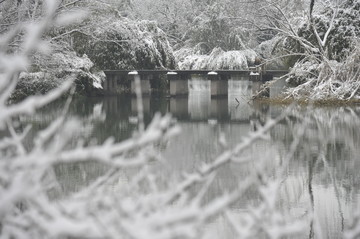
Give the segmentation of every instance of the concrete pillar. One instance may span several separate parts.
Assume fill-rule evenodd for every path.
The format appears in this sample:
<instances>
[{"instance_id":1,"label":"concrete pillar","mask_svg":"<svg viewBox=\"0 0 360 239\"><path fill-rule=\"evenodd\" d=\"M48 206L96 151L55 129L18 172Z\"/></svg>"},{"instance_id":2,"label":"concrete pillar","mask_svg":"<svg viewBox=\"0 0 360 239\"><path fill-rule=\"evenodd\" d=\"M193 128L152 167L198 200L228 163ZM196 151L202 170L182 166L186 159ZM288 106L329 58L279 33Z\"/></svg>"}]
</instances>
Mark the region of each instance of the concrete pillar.
<instances>
[{"instance_id":1,"label":"concrete pillar","mask_svg":"<svg viewBox=\"0 0 360 239\"><path fill-rule=\"evenodd\" d=\"M251 98L252 94L252 83L245 77L238 77L230 80L229 84L228 107L229 114L231 120L247 121L252 113L253 109L248 102Z\"/></svg>"},{"instance_id":2,"label":"concrete pillar","mask_svg":"<svg viewBox=\"0 0 360 239\"><path fill-rule=\"evenodd\" d=\"M132 94L136 94L136 80L137 82L138 80L141 91L141 93L145 95L149 95L151 93L150 80L146 77L141 77L138 73L137 71L133 71L128 73L129 77L131 77L131 92Z\"/></svg>"},{"instance_id":3,"label":"concrete pillar","mask_svg":"<svg viewBox=\"0 0 360 239\"><path fill-rule=\"evenodd\" d=\"M211 109L211 99L210 92L208 91L194 91L189 94L188 101L188 108L189 116L191 120L206 120L210 117Z\"/></svg>"},{"instance_id":4,"label":"concrete pillar","mask_svg":"<svg viewBox=\"0 0 360 239\"><path fill-rule=\"evenodd\" d=\"M261 87L261 86L263 83L259 81L256 81L252 82L252 94L254 95L258 93L260 91Z\"/></svg>"},{"instance_id":5,"label":"concrete pillar","mask_svg":"<svg viewBox=\"0 0 360 239\"><path fill-rule=\"evenodd\" d=\"M210 98L211 94L211 82L208 78L207 75L197 74L193 74L191 75L187 75L187 77L190 77L188 84L189 90L189 95L190 95L194 92L201 92L205 93L209 95Z\"/></svg>"},{"instance_id":6,"label":"concrete pillar","mask_svg":"<svg viewBox=\"0 0 360 239\"><path fill-rule=\"evenodd\" d=\"M222 96L226 96L228 93L228 83L227 79L223 78L222 78L215 72L209 72L208 75L208 79L210 80L211 84L211 96L213 97Z\"/></svg>"},{"instance_id":7,"label":"concrete pillar","mask_svg":"<svg viewBox=\"0 0 360 239\"><path fill-rule=\"evenodd\" d=\"M117 75L113 75L113 77L112 77L110 86L111 86L109 90L112 92L110 93L115 93L116 91L116 83Z\"/></svg>"},{"instance_id":8,"label":"concrete pillar","mask_svg":"<svg viewBox=\"0 0 360 239\"><path fill-rule=\"evenodd\" d=\"M188 79L184 77L180 77L176 72L169 72L168 71L167 76L170 86L170 95L173 96L188 95L189 90L188 87Z\"/></svg>"},{"instance_id":9,"label":"concrete pillar","mask_svg":"<svg viewBox=\"0 0 360 239\"><path fill-rule=\"evenodd\" d=\"M148 115L150 114L150 110L151 100L149 96L144 96L143 98L142 96L143 110L144 115ZM137 104L137 99L136 97L132 97L131 100L131 111L133 115L137 115L138 111Z\"/></svg>"},{"instance_id":10,"label":"concrete pillar","mask_svg":"<svg viewBox=\"0 0 360 239\"><path fill-rule=\"evenodd\" d=\"M280 96L285 89L286 87L286 82L285 78L275 78L274 80L275 82L271 84L269 88L270 88L270 98L276 98Z\"/></svg>"},{"instance_id":11,"label":"concrete pillar","mask_svg":"<svg viewBox=\"0 0 360 239\"><path fill-rule=\"evenodd\" d=\"M109 89L109 83L110 79L114 76L110 75L106 75L105 81L103 83L103 87L104 91L108 91Z\"/></svg>"},{"instance_id":12,"label":"concrete pillar","mask_svg":"<svg viewBox=\"0 0 360 239\"><path fill-rule=\"evenodd\" d=\"M215 118L216 119L227 119L229 118L228 105L228 98L217 98L215 99L211 99L211 117Z\"/></svg>"},{"instance_id":13,"label":"concrete pillar","mask_svg":"<svg viewBox=\"0 0 360 239\"><path fill-rule=\"evenodd\" d=\"M253 67L249 67L250 74L249 75L249 80L252 81L261 81L261 72L259 72L259 68L255 66Z\"/></svg>"},{"instance_id":14,"label":"concrete pillar","mask_svg":"<svg viewBox=\"0 0 360 239\"><path fill-rule=\"evenodd\" d=\"M116 83L117 75L113 74L112 74L108 76L107 75L106 81L104 83L104 90L108 92L109 94L113 94L116 93Z\"/></svg>"},{"instance_id":15,"label":"concrete pillar","mask_svg":"<svg viewBox=\"0 0 360 239\"><path fill-rule=\"evenodd\" d=\"M188 111L188 99L185 97L181 97L183 98L171 98L170 101L169 107L169 111L172 115L178 119L188 119L189 114Z\"/></svg>"}]
</instances>

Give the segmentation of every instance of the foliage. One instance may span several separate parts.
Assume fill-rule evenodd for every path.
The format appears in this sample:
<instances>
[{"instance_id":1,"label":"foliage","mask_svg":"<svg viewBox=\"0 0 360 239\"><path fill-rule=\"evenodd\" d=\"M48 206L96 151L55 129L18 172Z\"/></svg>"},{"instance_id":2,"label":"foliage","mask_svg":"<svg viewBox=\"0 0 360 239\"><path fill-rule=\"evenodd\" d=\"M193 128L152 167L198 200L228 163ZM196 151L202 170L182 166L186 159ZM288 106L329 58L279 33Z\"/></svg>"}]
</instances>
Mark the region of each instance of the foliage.
<instances>
[{"instance_id":1,"label":"foliage","mask_svg":"<svg viewBox=\"0 0 360 239\"><path fill-rule=\"evenodd\" d=\"M289 63L290 57L281 57L281 52L278 48L279 42L283 39L279 36L276 36L272 38L272 39L261 42L254 50L262 59L265 59L266 63L266 68L274 70L279 69L288 69L290 65L294 65Z\"/></svg>"},{"instance_id":2,"label":"foliage","mask_svg":"<svg viewBox=\"0 0 360 239\"><path fill-rule=\"evenodd\" d=\"M187 33L188 41L187 41L190 46L202 45L204 49L205 53L209 53L215 48L220 47L226 51L235 50L243 50L248 48L254 37L250 30L242 27L238 26L237 27L238 23L228 17L222 15L223 12L217 9L217 4L211 11L207 11L204 15L198 17L193 21L192 25Z\"/></svg>"},{"instance_id":3,"label":"foliage","mask_svg":"<svg viewBox=\"0 0 360 239\"><path fill-rule=\"evenodd\" d=\"M345 100L356 99L360 99L360 49L360 43L358 42L354 49L343 62L338 62L334 60L320 63L307 61L303 62L298 62L299 66L295 66L293 73L288 80L290 82L298 82L297 87L291 89L287 92L288 96L298 99L302 99L307 98L311 100L334 99Z\"/></svg>"},{"instance_id":4,"label":"foliage","mask_svg":"<svg viewBox=\"0 0 360 239\"><path fill-rule=\"evenodd\" d=\"M279 32L279 39L277 45L277 52L281 54L289 66L292 66L290 73L287 77L287 82L294 87L287 91L288 97L299 99L317 100L332 99L346 100L358 97L358 85L359 75L357 69L358 60L356 56L358 53L357 49L360 29L359 14L359 2L350 0L339 3L340 2L334 2L325 7L317 6L316 11L312 12L309 17L303 16L299 21L298 25L294 26L289 18L285 17L279 26L274 28Z\"/></svg>"},{"instance_id":5,"label":"foliage","mask_svg":"<svg viewBox=\"0 0 360 239\"><path fill-rule=\"evenodd\" d=\"M57 38L62 29L71 28L69 21L74 18L74 11L78 10L76 3L78 1L70 1L66 0L61 2L55 15L60 16L52 28L47 30L40 40L38 49L36 49L30 54L31 60L31 65L23 72L20 75L19 81L11 97L11 100L18 101L30 95L44 94L60 86L66 78L71 77L75 78L76 86L76 93L84 95L102 94L102 88L101 84L104 79L104 75L93 68L93 64L86 55L78 56L71 48L67 41ZM45 1L40 0L36 1L12 1L4 0L0 6L0 19L4 24L0 24L0 33L8 34L15 29L15 37L11 38L7 49L10 53L20 51L21 43L25 37L31 33L20 27L23 22L27 22L29 25L37 23L42 14L42 10L46 5ZM53 53L50 57L48 53L49 49L53 49ZM81 11L76 14L81 20Z\"/></svg>"},{"instance_id":6,"label":"foliage","mask_svg":"<svg viewBox=\"0 0 360 239\"><path fill-rule=\"evenodd\" d=\"M202 48L202 54L210 54L214 48L219 47L226 51L235 50L243 50L254 47L256 43L253 29L251 29L245 19L248 17L247 10L250 8L246 2L240 2L234 0L212 1L204 1L178 0L166 1L162 0L152 1L147 0L143 1L135 0L133 2L132 9L138 18L155 20L166 33L172 44L177 51L183 48Z\"/></svg>"},{"instance_id":7,"label":"foliage","mask_svg":"<svg viewBox=\"0 0 360 239\"><path fill-rule=\"evenodd\" d=\"M214 48L210 55L205 55L197 53L193 49L183 48L175 53L178 60L179 68L182 69L215 69L244 70L248 69L249 66L254 65L257 57L258 56L256 52L252 50L232 51L224 51L220 48Z\"/></svg>"},{"instance_id":8,"label":"foliage","mask_svg":"<svg viewBox=\"0 0 360 239\"><path fill-rule=\"evenodd\" d=\"M328 7L319 13L313 16L311 22L306 22L298 29L298 35L311 43L318 48L324 47L325 53L328 59L340 61L344 60L350 53L354 47L354 38L360 37L360 17L359 19L360 4L358 1L348 0L343 2L342 2L340 6ZM322 46L319 43L316 34L323 38L329 28L334 14L335 14L335 19L332 27L328 34L328 40L326 41L326 45ZM301 50L301 46L295 46L298 48L296 51L304 52L304 50ZM317 32L318 33L314 33L313 25ZM290 43L289 45L294 45L294 43Z\"/></svg>"},{"instance_id":9,"label":"foliage","mask_svg":"<svg viewBox=\"0 0 360 239\"><path fill-rule=\"evenodd\" d=\"M74 49L81 54L87 54L91 60L95 63L98 68L103 69L145 69L166 68L173 69L175 66L175 62L171 48L164 32L156 26L155 22L143 21L135 21L124 18L110 18L103 16L96 19L96 25L87 22L88 26L79 31L75 31L72 35L74 39Z\"/></svg>"},{"instance_id":10,"label":"foliage","mask_svg":"<svg viewBox=\"0 0 360 239\"><path fill-rule=\"evenodd\" d=\"M76 93L80 95L102 95L102 83L106 77L100 72L96 72L93 67L94 65L86 55L80 57L76 55L76 53L70 50L60 49L57 45L58 50L54 50L52 55L48 56L40 54L34 54L32 57L33 63L30 68L30 72L21 72L18 83L11 97L11 100L18 101L23 99L30 95L44 94L58 87L63 84L65 79L71 76L75 78L76 88Z\"/></svg>"}]
</instances>

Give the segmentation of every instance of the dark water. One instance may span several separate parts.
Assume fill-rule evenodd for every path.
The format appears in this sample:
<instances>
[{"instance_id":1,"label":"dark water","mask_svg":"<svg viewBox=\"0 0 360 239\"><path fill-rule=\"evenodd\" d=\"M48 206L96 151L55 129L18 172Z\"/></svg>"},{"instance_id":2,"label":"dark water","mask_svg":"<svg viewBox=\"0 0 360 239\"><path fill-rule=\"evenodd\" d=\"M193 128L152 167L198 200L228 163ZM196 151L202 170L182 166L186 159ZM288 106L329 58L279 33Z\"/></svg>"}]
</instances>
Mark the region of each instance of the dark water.
<instances>
[{"instance_id":1,"label":"dark water","mask_svg":"<svg viewBox=\"0 0 360 239\"><path fill-rule=\"evenodd\" d=\"M317 108L305 107L293 107L289 116L270 131L270 140L258 141L241 156L253 160L264 159L269 172L275 174L285 157L295 136L294 132L303 124L301 118L307 118L305 131L295 152L286 169L282 184L278 206L288 211L296 217L302 217L308 213L309 208L313 208L319 230L309 226L302 238L307 238L314 233L319 238L339 238L351 219L351 214L357 207L360 197L360 130L360 107ZM162 154L166 162L153 167L165 179L180 178L183 172L192 172L201 166L203 162L211 162L223 149L219 142L220 138L224 135L230 147L240 142L242 138L265 123L266 119L277 117L288 107L260 104L249 101L253 86L251 82L234 80L229 83L229 97L217 99L210 98L209 84L194 80L189 97L181 98L168 98L160 96L144 97L145 121L148 125L155 112L170 113L176 118L182 130L180 134L161 148ZM79 137L86 137L101 143L111 136L118 142L130 137L137 126L131 122L137 114L136 99L130 96L81 99L74 99L69 110L69 118L75 117L84 120L84 126ZM59 165L55 170L57 179L61 188L57 196L64 197L95 180L100 175L106 173L107 167L94 163L83 164ZM209 200L236 187L252 170L253 163L247 165L232 163L220 169L205 199ZM43 128L60 114L63 102L57 102L41 111L34 117L20 119L25 122L31 122L36 130ZM205 232L211 238L236 238L234 232L222 216L210 223ZM250 205L255 205L259 196L254 192L249 191L247 195L232 206L231 211L238 216Z\"/></svg>"}]
</instances>

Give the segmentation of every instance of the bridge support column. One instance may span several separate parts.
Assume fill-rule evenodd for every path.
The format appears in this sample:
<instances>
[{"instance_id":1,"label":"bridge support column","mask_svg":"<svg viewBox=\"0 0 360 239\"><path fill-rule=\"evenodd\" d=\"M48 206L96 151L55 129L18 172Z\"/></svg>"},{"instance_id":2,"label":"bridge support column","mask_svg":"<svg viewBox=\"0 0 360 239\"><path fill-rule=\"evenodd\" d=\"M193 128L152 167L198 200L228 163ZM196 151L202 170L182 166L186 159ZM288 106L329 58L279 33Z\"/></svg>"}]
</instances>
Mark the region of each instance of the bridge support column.
<instances>
[{"instance_id":1,"label":"bridge support column","mask_svg":"<svg viewBox=\"0 0 360 239\"><path fill-rule=\"evenodd\" d=\"M149 81L148 77L142 77L135 71L131 71L133 72L129 72L129 74L131 81L131 94L136 94L136 91L137 87L140 87L141 91L141 93L145 95L149 95L151 93L150 80Z\"/></svg>"},{"instance_id":2,"label":"bridge support column","mask_svg":"<svg viewBox=\"0 0 360 239\"><path fill-rule=\"evenodd\" d=\"M176 98L178 99L172 98L170 98L169 111L172 115L178 119L187 119L188 117L188 98L184 97L180 98Z\"/></svg>"},{"instance_id":3,"label":"bridge support column","mask_svg":"<svg viewBox=\"0 0 360 239\"><path fill-rule=\"evenodd\" d=\"M211 82L211 95L212 97L221 96L226 96L228 93L228 80L220 77L217 72L209 72L208 74L208 78Z\"/></svg>"},{"instance_id":4,"label":"bridge support column","mask_svg":"<svg viewBox=\"0 0 360 239\"><path fill-rule=\"evenodd\" d=\"M262 79L262 71L261 67L257 66L253 66L255 67L249 67L250 73L249 77L250 81L261 81Z\"/></svg>"},{"instance_id":5,"label":"bridge support column","mask_svg":"<svg viewBox=\"0 0 360 239\"><path fill-rule=\"evenodd\" d=\"M108 74L110 75L106 75L106 78L103 84L103 87L104 91L108 93L109 94L116 93L117 83L117 76L113 74Z\"/></svg>"},{"instance_id":6,"label":"bridge support column","mask_svg":"<svg viewBox=\"0 0 360 239\"><path fill-rule=\"evenodd\" d=\"M227 119L229 114L228 111L228 99L227 97L225 98L221 98L211 99L211 117L218 119Z\"/></svg>"},{"instance_id":7,"label":"bridge support column","mask_svg":"<svg viewBox=\"0 0 360 239\"><path fill-rule=\"evenodd\" d=\"M259 81L256 81L252 82L252 94L254 95L258 93L260 91L261 87L261 86L263 83Z\"/></svg>"},{"instance_id":8,"label":"bridge support column","mask_svg":"<svg viewBox=\"0 0 360 239\"><path fill-rule=\"evenodd\" d=\"M118 76L116 75L115 74L112 78L110 88L111 93L116 93L117 86L117 82Z\"/></svg>"},{"instance_id":9,"label":"bridge support column","mask_svg":"<svg viewBox=\"0 0 360 239\"><path fill-rule=\"evenodd\" d=\"M274 83L271 84L270 89L270 98L275 98L280 97L286 87L286 82L285 78L276 78Z\"/></svg>"},{"instance_id":10,"label":"bridge support column","mask_svg":"<svg viewBox=\"0 0 360 239\"><path fill-rule=\"evenodd\" d=\"M106 77L103 83L103 89L104 91L108 91L109 87L109 82L111 77L114 77L111 75L106 75Z\"/></svg>"},{"instance_id":11,"label":"bridge support column","mask_svg":"<svg viewBox=\"0 0 360 239\"><path fill-rule=\"evenodd\" d=\"M167 74L167 78L170 84L170 95L173 96L188 95L189 90L188 87L188 79L179 77L179 75L175 72L168 72Z\"/></svg>"}]
</instances>

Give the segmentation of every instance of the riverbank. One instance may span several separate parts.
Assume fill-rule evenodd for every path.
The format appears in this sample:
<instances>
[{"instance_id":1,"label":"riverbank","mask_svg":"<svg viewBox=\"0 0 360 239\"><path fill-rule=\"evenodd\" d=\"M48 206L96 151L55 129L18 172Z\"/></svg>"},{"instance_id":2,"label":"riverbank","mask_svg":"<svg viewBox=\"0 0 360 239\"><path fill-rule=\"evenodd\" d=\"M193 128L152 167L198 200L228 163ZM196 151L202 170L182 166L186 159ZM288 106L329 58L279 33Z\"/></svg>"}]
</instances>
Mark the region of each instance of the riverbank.
<instances>
[{"instance_id":1,"label":"riverbank","mask_svg":"<svg viewBox=\"0 0 360 239\"><path fill-rule=\"evenodd\" d=\"M312 100L307 98L297 99L286 97L282 97L270 98L263 97L259 98L253 99L255 102L282 105L286 105L295 104L304 105L325 106L347 106L360 105L360 99L355 99L345 100L332 98L326 99Z\"/></svg>"}]
</instances>

